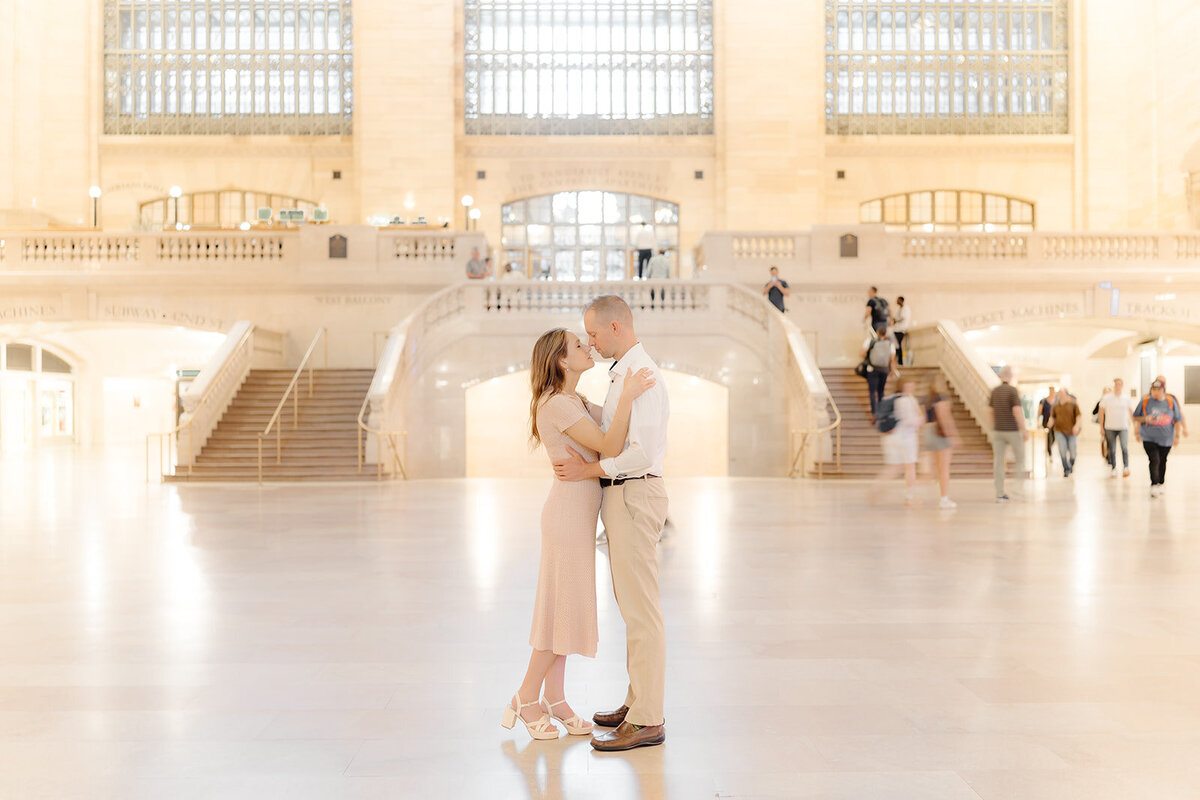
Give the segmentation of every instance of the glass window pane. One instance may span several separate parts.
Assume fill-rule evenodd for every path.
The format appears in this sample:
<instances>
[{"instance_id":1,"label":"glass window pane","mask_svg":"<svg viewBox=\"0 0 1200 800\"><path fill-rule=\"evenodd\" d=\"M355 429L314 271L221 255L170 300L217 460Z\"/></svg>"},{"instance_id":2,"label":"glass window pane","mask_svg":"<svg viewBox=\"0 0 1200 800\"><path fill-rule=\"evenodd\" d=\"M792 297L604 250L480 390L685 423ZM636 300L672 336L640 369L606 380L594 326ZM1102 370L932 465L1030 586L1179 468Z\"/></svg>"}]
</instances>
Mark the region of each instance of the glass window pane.
<instances>
[{"instance_id":1,"label":"glass window pane","mask_svg":"<svg viewBox=\"0 0 1200 800\"><path fill-rule=\"evenodd\" d=\"M554 228L554 245L558 247L574 247L577 243L577 228L573 226L556 225Z\"/></svg>"},{"instance_id":2,"label":"glass window pane","mask_svg":"<svg viewBox=\"0 0 1200 800\"><path fill-rule=\"evenodd\" d=\"M554 222L559 223L573 223L577 221L577 195L573 192L563 192L553 195L553 214Z\"/></svg>"},{"instance_id":3,"label":"glass window pane","mask_svg":"<svg viewBox=\"0 0 1200 800\"><path fill-rule=\"evenodd\" d=\"M10 371L22 371L31 372L33 369L33 346L25 344L15 344L11 343L6 346L7 369Z\"/></svg>"}]
</instances>

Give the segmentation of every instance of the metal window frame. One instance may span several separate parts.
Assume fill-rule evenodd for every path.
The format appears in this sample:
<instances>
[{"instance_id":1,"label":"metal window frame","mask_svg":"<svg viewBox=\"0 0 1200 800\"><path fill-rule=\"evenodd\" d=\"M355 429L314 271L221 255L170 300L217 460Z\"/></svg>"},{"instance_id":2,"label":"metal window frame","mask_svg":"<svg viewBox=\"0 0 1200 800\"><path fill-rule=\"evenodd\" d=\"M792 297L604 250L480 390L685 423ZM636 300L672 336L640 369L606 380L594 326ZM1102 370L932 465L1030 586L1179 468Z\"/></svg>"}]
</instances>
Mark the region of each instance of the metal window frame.
<instances>
[{"instance_id":1,"label":"metal window frame","mask_svg":"<svg viewBox=\"0 0 1200 800\"><path fill-rule=\"evenodd\" d=\"M825 114L827 135L897 134L1064 134L1069 132L1069 0L826 0ZM1036 42L1011 48L1011 14L1035 14ZM904 111L882 111L885 85L892 87L890 97L898 97L895 87L903 75L907 98L918 98L919 108L912 109L906 99ZM894 14L905 12L906 49L899 49L893 34L890 49L883 49L883 30L899 30ZM1016 79L1025 84L1023 95L1036 107L1013 111L1009 104ZM927 47L924 35L917 47L911 45L914 34L932 28L932 48ZM971 30L978 34L975 48L967 46ZM882 23L885 12L893 15L890 29ZM970 13L978 16L978 28L969 26ZM984 33L990 34L991 48L983 49ZM955 14L963 14L963 27L955 26ZM1004 22L1004 48L1000 47L1001 18ZM862 110L855 110L855 94L860 95ZM962 31L962 43L955 43L955 30ZM983 110L989 96L993 101L989 113ZM846 14L847 26L839 24L839 14ZM861 42L855 42L856 31L862 30ZM862 20L861 30L855 24L855 14ZM866 22L873 13L875 22L872 28ZM985 14L991 14L990 24L984 26ZM950 28L941 24L948 17Z\"/></svg>"},{"instance_id":2,"label":"metal window frame","mask_svg":"<svg viewBox=\"0 0 1200 800\"><path fill-rule=\"evenodd\" d=\"M954 189L942 188L919 189L872 198L860 203L860 223L872 224L863 219L865 208L872 203L880 203L880 224L893 229L918 230L972 230L977 226L990 226L994 232L1036 230L1037 215L1036 204L1033 200L977 189ZM962 216L962 197L963 193L981 195L981 220L977 222L965 222ZM937 221L936 197L940 193L952 193L954 197L955 219L951 221ZM913 210L912 196L926 193L931 196L931 213L929 222L913 220ZM1002 222L989 221L987 213L987 202L990 197L1004 202L1008 220ZM888 222L886 213L887 201L903 198L904 216L903 220ZM1014 208L1029 208L1029 221L1014 221Z\"/></svg>"},{"instance_id":3,"label":"metal window frame","mask_svg":"<svg viewBox=\"0 0 1200 800\"><path fill-rule=\"evenodd\" d=\"M353 100L353 0L103 0L103 129L105 134L194 135L344 135L352 134ZM205 36L205 47L196 47L194 24L197 13L218 20L223 34L229 32L228 17L232 14L236 47L230 47L222 34L220 48L213 48L210 36ZM338 11L339 44L337 48L312 48L314 14ZM337 76L338 86L334 93L340 107L335 111L316 112L316 75ZM137 11L147 14L145 42L122 43L122 13L136 18ZM265 47L255 48L258 13L268 27L272 12L280 14L279 47L271 48L269 27L262 28ZM292 47L285 47L282 14L296 14L296 32ZM238 109L211 109L209 101L216 96L226 101L232 90ZM308 12L309 48L299 48L301 13ZM272 88L276 78L280 100L279 111L270 111ZM150 41L156 13L162 41ZM193 31L189 49L181 47L184 30ZM331 95L327 82L321 90L323 106ZM301 113L303 92L308 92L307 113ZM219 87L215 91L208 78L219 76ZM237 72L234 83L226 84L230 71ZM241 108L248 92L250 109ZM243 37L248 37L250 47L241 47ZM166 47L172 33L176 46ZM290 92L285 77L291 72ZM249 28L242 21L248 14Z\"/></svg>"},{"instance_id":4,"label":"metal window frame","mask_svg":"<svg viewBox=\"0 0 1200 800\"><path fill-rule=\"evenodd\" d=\"M493 0L464 0L464 128L467 135L708 135L713 133L715 107L713 0ZM695 13L697 49L643 49L639 47L600 48L599 37L593 34L590 50L555 42L548 48L530 48L522 37L521 48L483 49L482 42L487 16L501 13L510 18L516 14L523 27L531 13L540 27L543 16L572 12L593 14L594 31L601 30L597 20L602 10L613 16L614 12L658 15L666 11L668 31L676 29L674 13ZM543 81L549 80L551 87L573 70L593 70L597 98L600 94L602 73L608 77L610 108L629 108L627 84L616 90L612 78L621 70L617 62L632 64L623 71L652 75L650 97L659 98L661 73L665 70L669 105L672 78L679 77L685 88L685 107L694 100L695 113L659 113L631 115L629 111L573 115L554 109L556 93L552 87L549 93L550 108L543 107ZM500 96L495 77L503 73L506 82L515 75L527 86L532 74L539 90L535 112L484 113L483 93L490 91L494 100Z\"/></svg>"}]
</instances>

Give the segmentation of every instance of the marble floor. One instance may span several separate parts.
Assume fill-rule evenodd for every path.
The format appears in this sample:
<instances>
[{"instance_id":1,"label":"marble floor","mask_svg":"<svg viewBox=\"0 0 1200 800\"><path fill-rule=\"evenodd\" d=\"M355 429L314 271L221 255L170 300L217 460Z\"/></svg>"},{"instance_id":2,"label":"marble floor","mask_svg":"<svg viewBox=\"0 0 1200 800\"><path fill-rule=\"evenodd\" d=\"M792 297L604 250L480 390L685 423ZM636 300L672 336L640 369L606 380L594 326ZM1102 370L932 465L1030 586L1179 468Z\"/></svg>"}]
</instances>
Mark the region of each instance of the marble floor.
<instances>
[{"instance_id":1,"label":"marble floor","mask_svg":"<svg viewBox=\"0 0 1200 800\"><path fill-rule=\"evenodd\" d=\"M673 525L660 550L669 646L666 746L620 754L594 754L583 737L541 743L499 726L501 710L523 673L538 549L538 516L548 481L458 480L382 484L265 487L145 485L139 457L48 449L0 460L0 798L531 798L915 798L934 800L1196 798L1200 790L1200 456L1171 459L1166 497L1148 498L1144 455L1129 480L1109 479L1086 457L1072 480L1052 477L1027 483L1023 501L997 507L985 481L956 485L957 511L925 507L906 510L894 485L879 496L865 484L733 479L669 480ZM571 658L568 695L581 711L613 707L623 698L623 628L608 586L606 551L597 559L601 649L597 659Z\"/></svg>"}]
</instances>

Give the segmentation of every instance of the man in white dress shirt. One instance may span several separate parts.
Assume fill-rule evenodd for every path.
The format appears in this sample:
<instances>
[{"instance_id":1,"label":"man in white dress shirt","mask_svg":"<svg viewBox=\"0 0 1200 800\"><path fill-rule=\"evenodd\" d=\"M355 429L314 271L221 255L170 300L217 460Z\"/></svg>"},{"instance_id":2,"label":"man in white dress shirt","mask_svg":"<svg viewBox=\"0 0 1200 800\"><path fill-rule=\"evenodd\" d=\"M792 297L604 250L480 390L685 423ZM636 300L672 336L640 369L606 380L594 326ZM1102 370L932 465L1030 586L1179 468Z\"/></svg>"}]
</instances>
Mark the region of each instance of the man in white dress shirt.
<instances>
[{"instance_id":1,"label":"man in white dress shirt","mask_svg":"<svg viewBox=\"0 0 1200 800\"><path fill-rule=\"evenodd\" d=\"M625 703L615 711L594 715L596 725L616 729L592 737L592 746L598 750L621 750L662 744L665 740L663 707L665 679L665 636L658 581L657 545L667 516L668 500L662 477L670 406L664 382L660 381L634 401L626 446L618 456L589 464L573 453L569 459L554 463L557 478L572 481L600 478L603 491L601 518L607 531L614 593L627 629L627 668L629 684ZM657 377L659 370L637 339L629 306L621 298L609 295L597 298L586 311L584 321L590 345L602 356L616 360L609 371L610 386L603 409L602 426L606 431L613 419L627 369L649 368Z\"/></svg>"}]
</instances>

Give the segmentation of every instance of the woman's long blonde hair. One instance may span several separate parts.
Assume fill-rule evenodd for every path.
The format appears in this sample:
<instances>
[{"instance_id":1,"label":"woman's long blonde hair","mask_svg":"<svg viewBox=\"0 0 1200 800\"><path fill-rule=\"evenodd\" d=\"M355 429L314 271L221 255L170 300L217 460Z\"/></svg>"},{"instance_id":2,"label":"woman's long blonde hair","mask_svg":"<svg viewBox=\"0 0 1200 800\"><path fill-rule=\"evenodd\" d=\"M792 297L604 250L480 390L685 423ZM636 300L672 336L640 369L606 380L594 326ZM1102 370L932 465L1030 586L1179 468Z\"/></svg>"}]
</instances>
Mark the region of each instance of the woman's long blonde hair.
<instances>
[{"instance_id":1,"label":"woman's long blonde hair","mask_svg":"<svg viewBox=\"0 0 1200 800\"><path fill-rule=\"evenodd\" d=\"M565 381L565 372L562 363L566 356L567 342L565 329L555 327L541 335L534 346L530 362L531 399L530 406L530 440L532 448L542 444L537 425L537 410L543 401L562 391Z\"/></svg>"}]
</instances>

